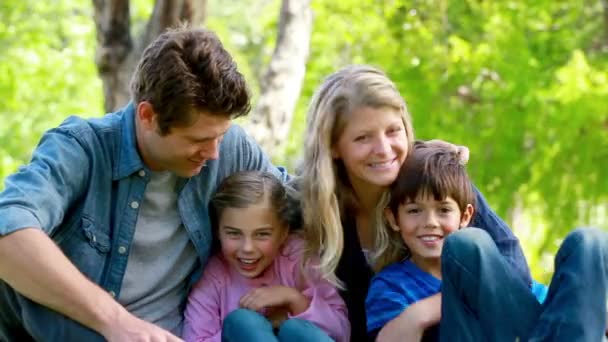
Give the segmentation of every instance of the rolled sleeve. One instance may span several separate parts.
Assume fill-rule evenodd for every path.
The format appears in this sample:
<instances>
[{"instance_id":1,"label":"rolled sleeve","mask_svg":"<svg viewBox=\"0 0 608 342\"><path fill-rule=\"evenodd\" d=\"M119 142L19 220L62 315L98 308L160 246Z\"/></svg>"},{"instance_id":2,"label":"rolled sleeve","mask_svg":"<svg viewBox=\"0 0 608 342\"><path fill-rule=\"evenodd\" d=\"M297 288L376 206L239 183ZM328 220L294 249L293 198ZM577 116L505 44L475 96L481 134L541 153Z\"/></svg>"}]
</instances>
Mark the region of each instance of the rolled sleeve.
<instances>
[{"instance_id":1,"label":"rolled sleeve","mask_svg":"<svg viewBox=\"0 0 608 342\"><path fill-rule=\"evenodd\" d=\"M89 164L82 146L75 138L61 129L55 129L45 134L34 152L31 162L27 165L22 167L15 173L5 179L5 189L0 195L0 234L5 235L21 229L30 227L43 229L47 234L51 234L54 228L61 224L67 211L72 203L80 196L89 172Z\"/></svg>"}]
</instances>

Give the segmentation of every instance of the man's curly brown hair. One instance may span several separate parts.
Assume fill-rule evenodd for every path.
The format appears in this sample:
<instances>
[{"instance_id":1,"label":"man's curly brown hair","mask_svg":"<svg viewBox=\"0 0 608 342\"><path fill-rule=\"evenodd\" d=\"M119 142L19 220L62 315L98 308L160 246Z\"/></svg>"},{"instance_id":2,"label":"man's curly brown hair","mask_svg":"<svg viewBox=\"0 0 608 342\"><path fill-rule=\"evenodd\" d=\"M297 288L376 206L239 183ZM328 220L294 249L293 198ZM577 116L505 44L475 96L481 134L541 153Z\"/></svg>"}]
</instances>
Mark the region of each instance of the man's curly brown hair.
<instances>
[{"instance_id":1,"label":"man's curly brown hair","mask_svg":"<svg viewBox=\"0 0 608 342\"><path fill-rule=\"evenodd\" d=\"M223 115L233 118L248 114L250 107L250 95L244 77L238 70L231 56L224 48L217 36L209 30L182 27L164 32L145 49L131 81L132 100L137 104L145 100L151 104L157 116L160 133L167 134L172 126L186 126L192 123L201 112L213 115Z\"/></svg>"}]
</instances>

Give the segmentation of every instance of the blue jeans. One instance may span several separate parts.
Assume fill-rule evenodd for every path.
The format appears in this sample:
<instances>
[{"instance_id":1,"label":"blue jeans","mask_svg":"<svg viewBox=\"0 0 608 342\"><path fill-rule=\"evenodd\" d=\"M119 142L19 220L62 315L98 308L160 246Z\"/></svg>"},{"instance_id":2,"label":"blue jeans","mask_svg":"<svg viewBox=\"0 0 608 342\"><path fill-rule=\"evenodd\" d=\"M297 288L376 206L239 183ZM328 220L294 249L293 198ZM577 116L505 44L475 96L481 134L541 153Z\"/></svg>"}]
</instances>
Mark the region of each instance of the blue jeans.
<instances>
[{"instance_id":1,"label":"blue jeans","mask_svg":"<svg viewBox=\"0 0 608 342\"><path fill-rule=\"evenodd\" d=\"M4 342L23 341L84 341L99 342L104 341L103 337L97 333L71 319L48 308L38 304L19 294L4 282L0 280L0 341Z\"/></svg>"},{"instance_id":2,"label":"blue jeans","mask_svg":"<svg viewBox=\"0 0 608 342\"><path fill-rule=\"evenodd\" d=\"M292 318L285 321L280 325L276 334L269 320L262 315L254 311L246 309L237 309L229 314L224 321L222 329L222 342L232 342L249 341L253 342L262 341L283 341L296 342L300 341L305 342L313 341L317 342L333 341L325 332L311 322L302 319Z\"/></svg>"},{"instance_id":3,"label":"blue jeans","mask_svg":"<svg viewBox=\"0 0 608 342\"><path fill-rule=\"evenodd\" d=\"M495 244L485 231L474 228L467 228L450 235L446 240L442 254L442 303L441 340L446 341L542 341L602 341L606 327L606 306L608 279L608 234L597 229L579 229L570 233L561 246L555 259L555 272L544 304L539 304L529 288L500 254Z\"/></svg>"}]
</instances>

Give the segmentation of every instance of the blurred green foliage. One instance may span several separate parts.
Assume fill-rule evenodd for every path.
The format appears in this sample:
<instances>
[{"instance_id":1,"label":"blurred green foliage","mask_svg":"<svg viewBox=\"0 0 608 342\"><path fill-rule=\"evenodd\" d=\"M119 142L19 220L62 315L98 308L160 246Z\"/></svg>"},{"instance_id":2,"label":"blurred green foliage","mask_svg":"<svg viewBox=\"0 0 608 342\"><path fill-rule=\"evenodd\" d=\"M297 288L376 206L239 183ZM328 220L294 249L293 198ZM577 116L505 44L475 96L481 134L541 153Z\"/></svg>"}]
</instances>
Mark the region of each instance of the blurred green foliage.
<instances>
[{"instance_id":1,"label":"blurred green foliage","mask_svg":"<svg viewBox=\"0 0 608 342\"><path fill-rule=\"evenodd\" d=\"M417 137L423 139L438 138L468 146L471 151L469 170L475 182L499 214L512 224L523 243L535 277L547 282L552 266L551 257L560 241L575 225L592 224L606 228L608 213L608 179L603 172L608 166L608 24L604 19L600 0L479 1L417 0L315 0L313 4L315 18L311 50L305 82L285 154L274 159L293 168L300 154L307 104L311 94L326 75L349 63L369 63L383 68L399 87L413 116ZM27 0L4 0L0 7L0 179L24 163L44 130L56 125L69 114L101 115L103 99L94 64L95 34L90 1L81 0L57 0L46 2ZM209 0L207 26L218 33L241 67L254 91L273 50L280 0L223 1ZM152 8L152 0L131 1L134 31L141 31Z\"/></svg>"}]
</instances>

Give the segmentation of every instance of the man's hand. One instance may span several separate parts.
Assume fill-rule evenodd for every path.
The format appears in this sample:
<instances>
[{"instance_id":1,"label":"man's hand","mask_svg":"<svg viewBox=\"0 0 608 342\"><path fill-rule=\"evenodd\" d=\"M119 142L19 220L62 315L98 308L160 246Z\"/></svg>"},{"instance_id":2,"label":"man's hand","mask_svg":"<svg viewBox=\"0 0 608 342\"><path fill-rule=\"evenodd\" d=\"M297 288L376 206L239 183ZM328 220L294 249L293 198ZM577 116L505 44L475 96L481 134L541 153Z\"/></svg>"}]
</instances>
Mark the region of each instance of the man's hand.
<instances>
[{"instance_id":1,"label":"man's hand","mask_svg":"<svg viewBox=\"0 0 608 342\"><path fill-rule=\"evenodd\" d=\"M292 315L296 315L305 311L308 307L310 303L309 299L305 297L302 293L293 288L284 286L270 286L253 289L242 297L239 303L241 307L255 311L259 311L264 308L286 306L289 311Z\"/></svg>"},{"instance_id":2,"label":"man's hand","mask_svg":"<svg viewBox=\"0 0 608 342\"><path fill-rule=\"evenodd\" d=\"M182 342L184 341L167 331L151 323L142 320L134 316L125 310L116 316L116 319L102 328L101 333L104 336L108 342L122 342L126 341L133 342Z\"/></svg>"}]
</instances>

